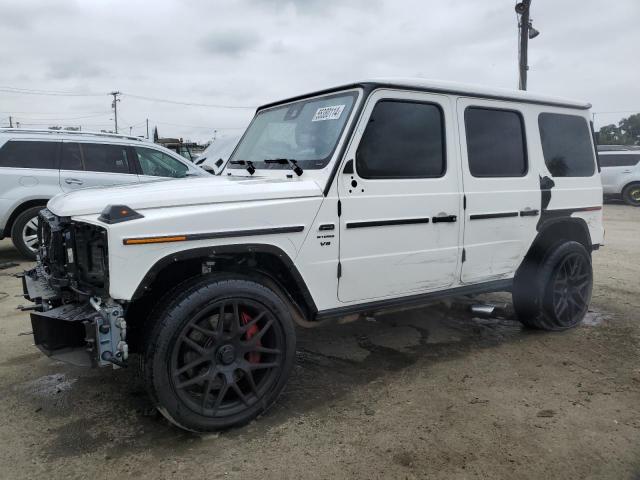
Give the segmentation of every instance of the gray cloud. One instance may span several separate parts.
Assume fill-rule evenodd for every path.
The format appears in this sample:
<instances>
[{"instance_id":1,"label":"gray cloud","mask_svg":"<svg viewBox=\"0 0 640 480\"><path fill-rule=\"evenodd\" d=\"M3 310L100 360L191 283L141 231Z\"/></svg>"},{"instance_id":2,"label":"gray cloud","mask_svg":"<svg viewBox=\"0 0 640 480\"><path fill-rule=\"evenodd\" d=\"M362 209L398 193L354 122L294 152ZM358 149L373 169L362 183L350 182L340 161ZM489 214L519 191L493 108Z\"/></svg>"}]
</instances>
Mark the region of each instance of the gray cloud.
<instances>
[{"instance_id":1,"label":"gray cloud","mask_svg":"<svg viewBox=\"0 0 640 480\"><path fill-rule=\"evenodd\" d=\"M240 55L252 49L258 44L260 39L258 35L250 31L239 30L235 31L220 31L216 30L208 34L202 39L201 44L202 49L207 53L212 54L218 54L230 57Z\"/></svg>"},{"instance_id":2,"label":"gray cloud","mask_svg":"<svg viewBox=\"0 0 640 480\"><path fill-rule=\"evenodd\" d=\"M70 60L62 59L50 63L48 74L52 79L63 80L75 78L88 79L104 75L105 71L103 68L95 64L91 63L86 59L80 59Z\"/></svg>"}]
</instances>

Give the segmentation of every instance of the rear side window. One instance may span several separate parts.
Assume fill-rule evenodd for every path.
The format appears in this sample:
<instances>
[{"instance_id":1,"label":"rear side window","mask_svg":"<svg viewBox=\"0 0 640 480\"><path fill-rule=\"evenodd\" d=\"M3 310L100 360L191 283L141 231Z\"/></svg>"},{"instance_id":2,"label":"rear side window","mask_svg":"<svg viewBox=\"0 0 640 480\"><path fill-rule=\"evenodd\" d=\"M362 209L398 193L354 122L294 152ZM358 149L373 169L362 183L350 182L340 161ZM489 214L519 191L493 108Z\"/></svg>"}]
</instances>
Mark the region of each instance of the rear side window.
<instances>
[{"instance_id":1,"label":"rear side window","mask_svg":"<svg viewBox=\"0 0 640 480\"><path fill-rule=\"evenodd\" d=\"M81 147L85 170L97 172L119 173L126 174L131 173L127 156L127 147L118 145L81 143Z\"/></svg>"},{"instance_id":2,"label":"rear side window","mask_svg":"<svg viewBox=\"0 0 640 480\"><path fill-rule=\"evenodd\" d=\"M465 125L469 167L470 173L475 177L519 177L527 174L527 158L525 146L526 144L522 117L519 113L514 111L474 107L470 107L465 110Z\"/></svg>"},{"instance_id":3,"label":"rear side window","mask_svg":"<svg viewBox=\"0 0 640 480\"><path fill-rule=\"evenodd\" d=\"M21 141L8 141L0 150L0 167L26 168L41 169L57 169L56 159L59 146L59 142Z\"/></svg>"},{"instance_id":4,"label":"rear side window","mask_svg":"<svg viewBox=\"0 0 640 480\"><path fill-rule=\"evenodd\" d=\"M361 177L369 179L415 178L441 177L446 170L445 155L443 115L440 108L433 104L399 101L384 100L376 103L356 153L356 165L358 173Z\"/></svg>"},{"instance_id":5,"label":"rear side window","mask_svg":"<svg viewBox=\"0 0 640 480\"><path fill-rule=\"evenodd\" d=\"M630 154L626 155L622 154L604 154L600 153L600 163L602 167L628 167L637 165L640 161L640 154Z\"/></svg>"},{"instance_id":6,"label":"rear side window","mask_svg":"<svg viewBox=\"0 0 640 480\"><path fill-rule=\"evenodd\" d=\"M544 157L547 168L554 177L588 177L593 175L595 171L595 160L591 140L591 134L587 120L580 116L550 113L540 113L538 120Z\"/></svg>"}]
</instances>

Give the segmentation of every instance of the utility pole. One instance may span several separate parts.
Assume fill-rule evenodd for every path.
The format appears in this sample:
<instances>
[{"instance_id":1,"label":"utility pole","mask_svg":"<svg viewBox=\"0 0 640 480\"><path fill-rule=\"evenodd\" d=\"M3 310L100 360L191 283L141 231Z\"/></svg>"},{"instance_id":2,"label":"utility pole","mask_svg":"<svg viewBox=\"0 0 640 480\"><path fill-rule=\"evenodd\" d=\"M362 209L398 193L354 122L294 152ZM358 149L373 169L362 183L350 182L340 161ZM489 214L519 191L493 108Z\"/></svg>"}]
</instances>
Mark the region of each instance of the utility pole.
<instances>
[{"instance_id":1,"label":"utility pole","mask_svg":"<svg viewBox=\"0 0 640 480\"><path fill-rule=\"evenodd\" d=\"M146 139L149 139L149 120L147 117L146 122Z\"/></svg>"},{"instance_id":2,"label":"utility pole","mask_svg":"<svg viewBox=\"0 0 640 480\"><path fill-rule=\"evenodd\" d=\"M114 109L115 134L119 133L118 132L118 128L117 109L117 103L121 100L117 97L122 93L118 91L113 91L108 94L113 96L112 108Z\"/></svg>"},{"instance_id":3,"label":"utility pole","mask_svg":"<svg viewBox=\"0 0 640 480\"><path fill-rule=\"evenodd\" d=\"M515 5L516 12L519 16L519 90L527 90L528 55L528 40L537 37L540 33L532 26L532 22L530 18L530 10L531 0L523 0Z\"/></svg>"},{"instance_id":4,"label":"utility pole","mask_svg":"<svg viewBox=\"0 0 640 480\"><path fill-rule=\"evenodd\" d=\"M9 124L10 128L13 128L13 123L12 116L9 116Z\"/></svg>"}]
</instances>

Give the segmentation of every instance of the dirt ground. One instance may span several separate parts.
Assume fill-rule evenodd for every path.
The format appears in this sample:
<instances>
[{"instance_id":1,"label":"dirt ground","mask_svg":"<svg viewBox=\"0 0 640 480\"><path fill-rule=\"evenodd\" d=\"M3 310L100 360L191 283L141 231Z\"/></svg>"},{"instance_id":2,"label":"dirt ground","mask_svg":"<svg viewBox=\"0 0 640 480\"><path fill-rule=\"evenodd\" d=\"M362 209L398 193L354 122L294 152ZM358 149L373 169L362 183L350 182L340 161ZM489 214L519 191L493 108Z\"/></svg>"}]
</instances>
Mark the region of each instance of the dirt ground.
<instances>
[{"instance_id":1,"label":"dirt ground","mask_svg":"<svg viewBox=\"0 0 640 480\"><path fill-rule=\"evenodd\" d=\"M278 404L261 418L246 427L203 437L179 431L154 413L133 370L84 370L47 359L33 345L28 314L15 309L22 303L20 281L12 276L26 267L8 241L0 241L0 262L17 262L21 265L0 271L0 478L136 478L140 479L199 478L409 478L471 479L476 478L583 478L640 479L640 286L640 209L619 205L605 206L606 246L594 255L595 284L592 309L583 325L571 331L553 334L523 330L510 313L482 319L470 314L467 299L407 312L388 314L350 324L300 331L296 370ZM482 299L508 303L509 296L493 295Z\"/></svg>"}]
</instances>

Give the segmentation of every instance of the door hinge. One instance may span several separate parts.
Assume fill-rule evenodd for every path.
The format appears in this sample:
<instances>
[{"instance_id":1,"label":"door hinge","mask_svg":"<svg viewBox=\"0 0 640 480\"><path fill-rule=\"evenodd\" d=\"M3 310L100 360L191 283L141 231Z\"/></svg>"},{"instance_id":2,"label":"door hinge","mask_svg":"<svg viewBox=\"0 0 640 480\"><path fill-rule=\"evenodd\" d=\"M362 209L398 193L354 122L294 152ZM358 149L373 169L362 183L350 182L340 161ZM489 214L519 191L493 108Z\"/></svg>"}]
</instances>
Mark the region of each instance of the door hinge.
<instances>
[{"instance_id":1,"label":"door hinge","mask_svg":"<svg viewBox=\"0 0 640 480\"><path fill-rule=\"evenodd\" d=\"M466 210L467 204L467 199L466 195L463 195L463 209Z\"/></svg>"},{"instance_id":2,"label":"door hinge","mask_svg":"<svg viewBox=\"0 0 640 480\"><path fill-rule=\"evenodd\" d=\"M337 205L337 211L338 217L340 217L342 212L341 202L342 201L338 200Z\"/></svg>"},{"instance_id":3,"label":"door hinge","mask_svg":"<svg viewBox=\"0 0 640 480\"><path fill-rule=\"evenodd\" d=\"M341 278L342 270L341 264L342 263L338 262L337 269L337 278Z\"/></svg>"},{"instance_id":4,"label":"door hinge","mask_svg":"<svg viewBox=\"0 0 640 480\"><path fill-rule=\"evenodd\" d=\"M462 262L465 262L466 260L466 250L464 247L462 250Z\"/></svg>"}]
</instances>

